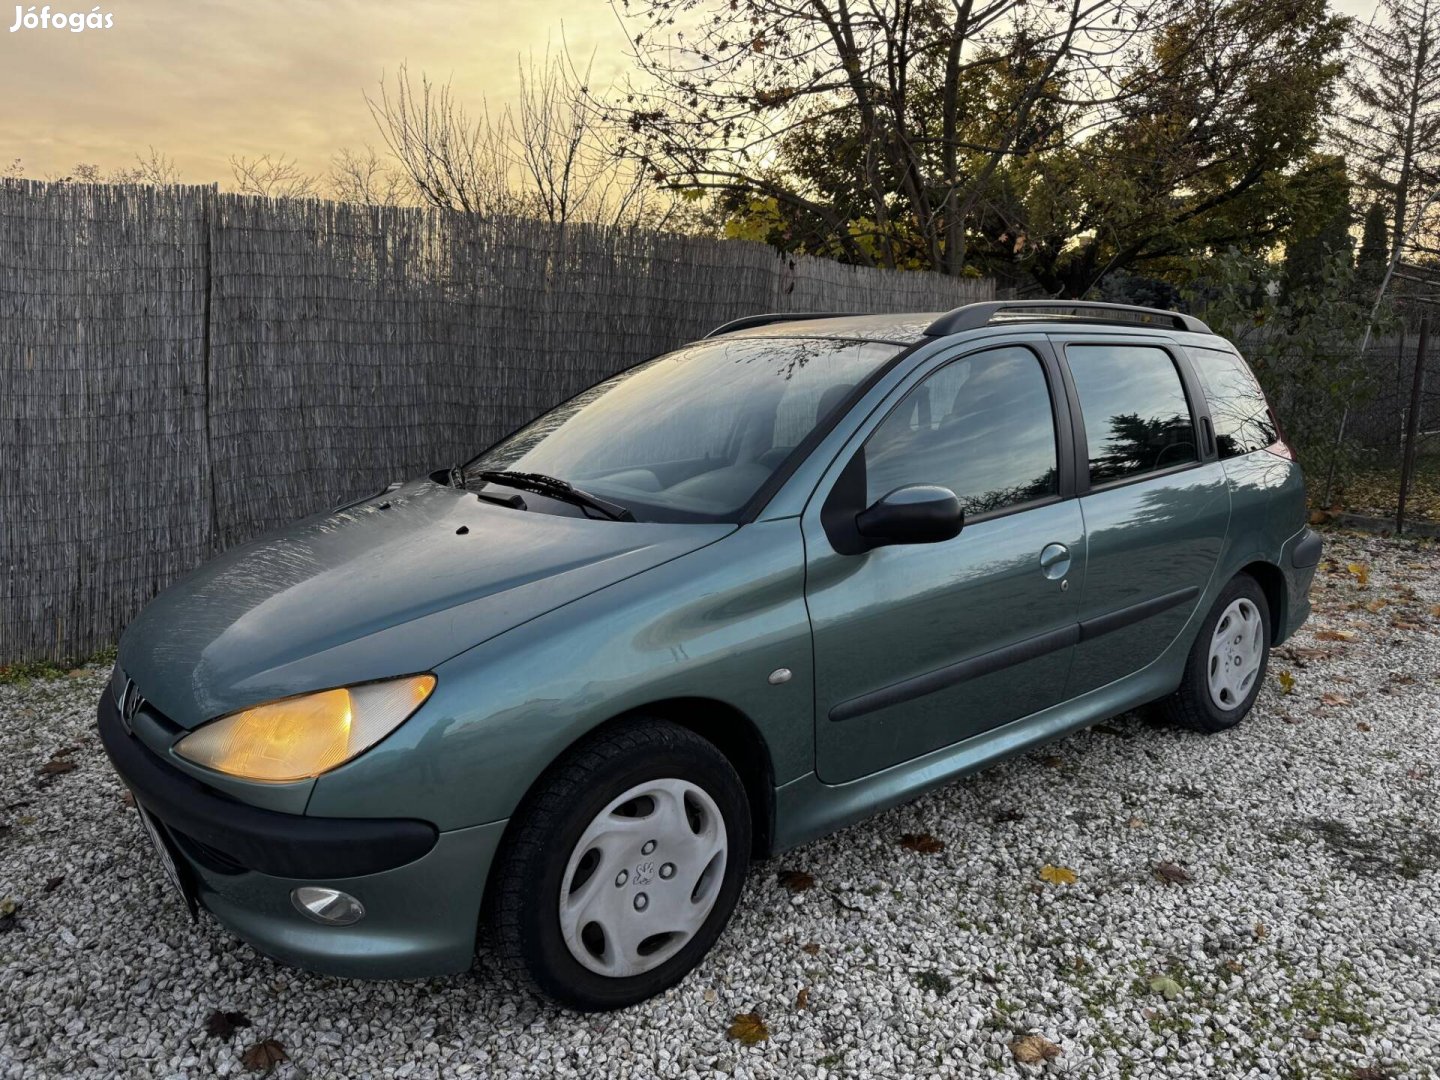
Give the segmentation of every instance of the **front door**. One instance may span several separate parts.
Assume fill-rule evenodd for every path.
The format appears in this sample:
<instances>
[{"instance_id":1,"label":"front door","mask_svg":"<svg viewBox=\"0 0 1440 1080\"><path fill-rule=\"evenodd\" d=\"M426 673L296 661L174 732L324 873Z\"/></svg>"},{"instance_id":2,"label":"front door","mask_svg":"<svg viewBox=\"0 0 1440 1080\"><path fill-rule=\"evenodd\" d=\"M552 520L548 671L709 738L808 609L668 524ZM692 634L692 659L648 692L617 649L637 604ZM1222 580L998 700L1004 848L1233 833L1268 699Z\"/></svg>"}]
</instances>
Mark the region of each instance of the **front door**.
<instances>
[{"instance_id":1,"label":"front door","mask_svg":"<svg viewBox=\"0 0 1440 1080\"><path fill-rule=\"evenodd\" d=\"M863 443L827 476L803 517L807 556L807 597L814 635L818 777L829 784L852 780L1045 708L1061 700L1074 644L1085 539L1080 510L1070 488L1070 424L1057 369L1047 349L1013 345L973 352L941 363L915 384L861 436ZM848 555L838 550L826 520L862 509L892 490L910 484L939 484L954 490L966 508L966 523L959 536L943 543L884 547Z\"/></svg>"}]
</instances>

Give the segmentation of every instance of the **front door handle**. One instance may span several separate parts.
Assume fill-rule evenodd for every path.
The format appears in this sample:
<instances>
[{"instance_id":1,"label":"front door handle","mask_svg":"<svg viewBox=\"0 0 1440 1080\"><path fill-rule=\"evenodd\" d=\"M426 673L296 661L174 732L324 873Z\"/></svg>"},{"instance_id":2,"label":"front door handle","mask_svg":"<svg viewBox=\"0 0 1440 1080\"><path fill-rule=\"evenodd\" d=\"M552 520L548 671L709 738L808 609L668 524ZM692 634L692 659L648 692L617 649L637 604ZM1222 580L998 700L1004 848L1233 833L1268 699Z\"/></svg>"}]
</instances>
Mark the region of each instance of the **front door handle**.
<instances>
[{"instance_id":1,"label":"front door handle","mask_svg":"<svg viewBox=\"0 0 1440 1080\"><path fill-rule=\"evenodd\" d=\"M1041 551L1039 561L1042 572L1047 579L1054 580L1063 579L1068 572L1071 564L1071 556L1068 547L1060 543L1050 543Z\"/></svg>"}]
</instances>

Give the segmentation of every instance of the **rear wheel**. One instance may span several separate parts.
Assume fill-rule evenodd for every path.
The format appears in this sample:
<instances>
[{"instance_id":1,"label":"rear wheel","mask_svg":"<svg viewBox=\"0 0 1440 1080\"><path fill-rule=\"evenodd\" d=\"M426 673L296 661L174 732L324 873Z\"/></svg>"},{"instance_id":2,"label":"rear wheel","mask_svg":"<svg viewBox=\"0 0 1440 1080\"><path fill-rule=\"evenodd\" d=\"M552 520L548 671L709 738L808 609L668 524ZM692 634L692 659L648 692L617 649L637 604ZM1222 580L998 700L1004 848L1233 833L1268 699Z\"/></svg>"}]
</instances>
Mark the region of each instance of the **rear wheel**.
<instances>
[{"instance_id":1,"label":"rear wheel","mask_svg":"<svg viewBox=\"0 0 1440 1080\"><path fill-rule=\"evenodd\" d=\"M544 776L512 822L490 889L490 922L497 953L506 966L532 989L564 1005L584 1011L619 1008L651 997L682 979L704 956L728 922L742 888L750 846L750 817L742 783L723 753L701 737L668 722L636 719L609 728L572 750Z\"/></svg>"},{"instance_id":2,"label":"rear wheel","mask_svg":"<svg viewBox=\"0 0 1440 1080\"><path fill-rule=\"evenodd\" d=\"M1270 614L1262 588L1246 573L1232 579L1216 600L1193 645L1179 690L1161 704L1168 720L1204 733L1215 733L1232 727L1248 714L1262 686L1268 664L1271 637Z\"/></svg>"}]
</instances>

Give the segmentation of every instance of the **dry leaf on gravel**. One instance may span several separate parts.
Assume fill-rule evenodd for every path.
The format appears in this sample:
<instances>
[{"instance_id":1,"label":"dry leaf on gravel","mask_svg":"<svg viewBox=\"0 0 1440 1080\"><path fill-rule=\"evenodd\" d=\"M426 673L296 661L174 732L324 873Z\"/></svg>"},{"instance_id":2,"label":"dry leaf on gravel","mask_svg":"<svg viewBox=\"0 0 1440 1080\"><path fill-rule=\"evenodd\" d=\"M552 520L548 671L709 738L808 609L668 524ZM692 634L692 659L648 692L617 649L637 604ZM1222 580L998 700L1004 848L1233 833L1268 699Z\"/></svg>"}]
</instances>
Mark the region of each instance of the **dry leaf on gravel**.
<instances>
[{"instance_id":1,"label":"dry leaf on gravel","mask_svg":"<svg viewBox=\"0 0 1440 1080\"><path fill-rule=\"evenodd\" d=\"M802 951L811 956L815 956L819 954L821 950L821 946L817 943L810 942L801 946Z\"/></svg>"},{"instance_id":2,"label":"dry leaf on gravel","mask_svg":"<svg viewBox=\"0 0 1440 1080\"><path fill-rule=\"evenodd\" d=\"M1317 631L1315 635L1317 640L1338 641L1342 641L1346 642L1354 640L1357 635L1354 631L1342 630L1337 630L1326 628Z\"/></svg>"},{"instance_id":3,"label":"dry leaf on gravel","mask_svg":"<svg viewBox=\"0 0 1440 1080\"><path fill-rule=\"evenodd\" d=\"M802 988L797 994L795 1004L797 1010L803 1010L808 1007L809 997L809 992L808 988Z\"/></svg>"},{"instance_id":4,"label":"dry leaf on gravel","mask_svg":"<svg viewBox=\"0 0 1440 1080\"><path fill-rule=\"evenodd\" d=\"M907 833L900 837L899 844L902 848L922 854L936 854L944 849L944 842L928 833Z\"/></svg>"},{"instance_id":5,"label":"dry leaf on gravel","mask_svg":"<svg viewBox=\"0 0 1440 1080\"><path fill-rule=\"evenodd\" d=\"M1268 936L1268 929L1263 922L1256 922L1253 928L1253 935L1256 940L1265 940Z\"/></svg>"},{"instance_id":6,"label":"dry leaf on gravel","mask_svg":"<svg viewBox=\"0 0 1440 1080\"><path fill-rule=\"evenodd\" d=\"M122 795L121 798L122 803L127 807L134 808L136 803L133 793L127 789Z\"/></svg>"},{"instance_id":7,"label":"dry leaf on gravel","mask_svg":"<svg viewBox=\"0 0 1440 1080\"><path fill-rule=\"evenodd\" d=\"M1321 704L1328 706L1347 706L1351 704L1351 699L1342 695L1331 692L1325 692L1321 698Z\"/></svg>"},{"instance_id":8,"label":"dry leaf on gravel","mask_svg":"<svg viewBox=\"0 0 1440 1080\"><path fill-rule=\"evenodd\" d=\"M1156 877L1167 884L1185 884L1193 881L1193 876L1181 866L1169 861L1162 861L1155 866L1153 870Z\"/></svg>"},{"instance_id":9,"label":"dry leaf on gravel","mask_svg":"<svg viewBox=\"0 0 1440 1080\"><path fill-rule=\"evenodd\" d=\"M1356 723L1356 730L1360 732L1368 732L1372 730L1371 724L1361 721Z\"/></svg>"},{"instance_id":10,"label":"dry leaf on gravel","mask_svg":"<svg viewBox=\"0 0 1440 1080\"><path fill-rule=\"evenodd\" d=\"M251 1027L251 1022L243 1013L236 1011L223 1011L218 1009L211 1012L206 1021L205 1028L206 1034L211 1038L229 1039L237 1029Z\"/></svg>"},{"instance_id":11,"label":"dry leaf on gravel","mask_svg":"<svg viewBox=\"0 0 1440 1080\"><path fill-rule=\"evenodd\" d=\"M1137 815L1132 815L1127 822L1127 827L1131 829L1140 829L1146 826L1145 820Z\"/></svg>"},{"instance_id":12,"label":"dry leaf on gravel","mask_svg":"<svg viewBox=\"0 0 1440 1080\"><path fill-rule=\"evenodd\" d=\"M1290 672L1281 670L1277 677L1283 694L1289 694L1293 691L1295 684L1294 676Z\"/></svg>"},{"instance_id":13,"label":"dry leaf on gravel","mask_svg":"<svg viewBox=\"0 0 1440 1080\"><path fill-rule=\"evenodd\" d=\"M813 888L816 883L814 877L806 871L786 869L778 872L777 877L778 883L793 893L800 893Z\"/></svg>"},{"instance_id":14,"label":"dry leaf on gravel","mask_svg":"<svg viewBox=\"0 0 1440 1080\"><path fill-rule=\"evenodd\" d=\"M1237 960L1232 959L1225 961L1225 965L1226 970L1233 974L1238 974L1244 972L1244 965Z\"/></svg>"},{"instance_id":15,"label":"dry leaf on gravel","mask_svg":"<svg viewBox=\"0 0 1440 1080\"><path fill-rule=\"evenodd\" d=\"M1073 884L1076 880L1076 874L1073 870L1066 867L1053 865L1047 863L1039 870L1039 877L1044 881L1051 884Z\"/></svg>"},{"instance_id":16,"label":"dry leaf on gravel","mask_svg":"<svg viewBox=\"0 0 1440 1080\"><path fill-rule=\"evenodd\" d=\"M42 765L38 771L41 776L55 776L71 772L77 768L76 763L64 757L57 756Z\"/></svg>"},{"instance_id":17,"label":"dry leaf on gravel","mask_svg":"<svg viewBox=\"0 0 1440 1080\"><path fill-rule=\"evenodd\" d=\"M750 1046L756 1045L769 1039L769 1030L757 1012L736 1014L727 1031L729 1037Z\"/></svg>"},{"instance_id":18,"label":"dry leaf on gravel","mask_svg":"<svg viewBox=\"0 0 1440 1080\"><path fill-rule=\"evenodd\" d=\"M1177 981L1169 976L1161 974L1150 977L1149 986L1152 991L1163 995L1166 1000L1174 1000L1179 997L1182 992L1182 987Z\"/></svg>"},{"instance_id":19,"label":"dry leaf on gravel","mask_svg":"<svg viewBox=\"0 0 1440 1080\"><path fill-rule=\"evenodd\" d=\"M1368 585L1369 581L1369 568L1367 564L1363 563L1351 563L1346 567L1350 574L1355 577L1359 585L1364 586Z\"/></svg>"},{"instance_id":20,"label":"dry leaf on gravel","mask_svg":"<svg viewBox=\"0 0 1440 1080\"><path fill-rule=\"evenodd\" d=\"M1061 1047L1039 1035L1031 1034L1017 1039L1009 1045L1016 1061L1022 1064L1041 1064L1058 1056L1063 1052Z\"/></svg>"},{"instance_id":21,"label":"dry leaf on gravel","mask_svg":"<svg viewBox=\"0 0 1440 1080\"><path fill-rule=\"evenodd\" d=\"M266 1039L249 1047L240 1058L246 1070L270 1072L279 1064L288 1060L284 1045L275 1039Z\"/></svg>"}]
</instances>

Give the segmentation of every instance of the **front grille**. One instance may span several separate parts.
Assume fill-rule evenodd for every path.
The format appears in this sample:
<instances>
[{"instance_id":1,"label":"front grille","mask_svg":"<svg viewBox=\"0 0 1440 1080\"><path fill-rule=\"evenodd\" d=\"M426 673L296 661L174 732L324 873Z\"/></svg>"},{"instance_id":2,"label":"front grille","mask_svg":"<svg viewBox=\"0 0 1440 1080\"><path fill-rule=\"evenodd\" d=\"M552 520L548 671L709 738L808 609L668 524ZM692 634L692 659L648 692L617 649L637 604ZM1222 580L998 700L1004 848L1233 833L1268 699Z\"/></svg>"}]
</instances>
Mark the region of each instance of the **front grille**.
<instances>
[{"instance_id":1,"label":"front grille","mask_svg":"<svg viewBox=\"0 0 1440 1080\"><path fill-rule=\"evenodd\" d=\"M221 875L231 876L246 873L247 868L225 853L207 845L168 824L166 827L172 838L184 851L189 857L206 869Z\"/></svg>"}]
</instances>

